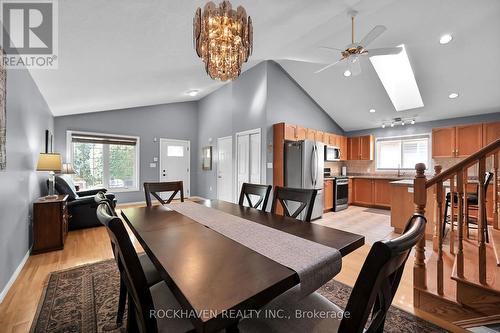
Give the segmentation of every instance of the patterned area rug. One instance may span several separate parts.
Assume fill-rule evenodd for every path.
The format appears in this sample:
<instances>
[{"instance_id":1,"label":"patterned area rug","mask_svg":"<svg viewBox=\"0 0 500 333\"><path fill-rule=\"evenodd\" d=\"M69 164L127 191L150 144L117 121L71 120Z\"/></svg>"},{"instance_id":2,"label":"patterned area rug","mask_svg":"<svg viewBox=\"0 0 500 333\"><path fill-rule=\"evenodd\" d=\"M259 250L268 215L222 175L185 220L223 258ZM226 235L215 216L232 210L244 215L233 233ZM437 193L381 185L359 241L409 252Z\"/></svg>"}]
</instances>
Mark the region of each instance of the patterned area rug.
<instances>
[{"instance_id":1,"label":"patterned area rug","mask_svg":"<svg viewBox=\"0 0 500 333\"><path fill-rule=\"evenodd\" d=\"M115 322L118 299L119 281L119 274L113 259L70 269L51 273L46 288L43 293L30 332L34 333L55 333L70 332L77 333L124 332L124 327L116 327ZM384 332L397 333L411 333L416 332L423 333L448 332L434 325L397 308L391 307L387 318ZM332 280L318 291L330 300L345 309L351 291L351 288L339 282Z\"/></svg>"}]
</instances>

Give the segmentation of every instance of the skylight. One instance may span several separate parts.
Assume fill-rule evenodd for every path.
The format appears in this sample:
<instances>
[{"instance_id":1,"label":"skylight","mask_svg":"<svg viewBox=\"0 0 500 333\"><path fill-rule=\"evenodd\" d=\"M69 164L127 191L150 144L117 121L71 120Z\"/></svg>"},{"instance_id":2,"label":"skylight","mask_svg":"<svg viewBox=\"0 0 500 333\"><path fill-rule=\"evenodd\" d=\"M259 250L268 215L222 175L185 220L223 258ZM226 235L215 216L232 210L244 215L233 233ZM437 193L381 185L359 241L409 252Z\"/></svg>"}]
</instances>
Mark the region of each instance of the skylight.
<instances>
[{"instance_id":1,"label":"skylight","mask_svg":"<svg viewBox=\"0 0 500 333\"><path fill-rule=\"evenodd\" d=\"M370 57L371 62L376 71L396 110L401 111L422 107L424 106L413 72L404 44L398 45L404 49L399 54L376 56Z\"/></svg>"}]
</instances>

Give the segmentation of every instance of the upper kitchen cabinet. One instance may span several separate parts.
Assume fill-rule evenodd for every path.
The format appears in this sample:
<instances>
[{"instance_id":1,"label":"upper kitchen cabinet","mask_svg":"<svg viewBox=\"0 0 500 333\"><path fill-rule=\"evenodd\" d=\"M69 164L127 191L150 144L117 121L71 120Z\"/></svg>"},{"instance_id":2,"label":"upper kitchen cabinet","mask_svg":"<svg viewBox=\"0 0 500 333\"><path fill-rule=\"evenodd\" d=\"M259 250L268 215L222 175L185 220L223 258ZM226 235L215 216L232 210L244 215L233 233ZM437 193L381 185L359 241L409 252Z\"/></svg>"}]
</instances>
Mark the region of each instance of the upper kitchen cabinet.
<instances>
[{"instance_id":1,"label":"upper kitchen cabinet","mask_svg":"<svg viewBox=\"0 0 500 333\"><path fill-rule=\"evenodd\" d=\"M482 124L475 124L471 125L457 126L456 129L456 134L455 157L465 157L469 156L473 154L482 148L482 142L483 136L482 132L483 128Z\"/></svg>"},{"instance_id":2,"label":"upper kitchen cabinet","mask_svg":"<svg viewBox=\"0 0 500 333\"><path fill-rule=\"evenodd\" d=\"M316 141L324 143L325 142L324 137L325 133L322 131L316 131L316 137L315 139Z\"/></svg>"},{"instance_id":3,"label":"upper kitchen cabinet","mask_svg":"<svg viewBox=\"0 0 500 333\"><path fill-rule=\"evenodd\" d=\"M307 129L303 127L297 125L296 128L296 140L305 140L306 138L307 133Z\"/></svg>"},{"instance_id":4,"label":"upper kitchen cabinet","mask_svg":"<svg viewBox=\"0 0 500 333\"><path fill-rule=\"evenodd\" d=\"M316 141L316 139L317 131L313 129L308 129L310 128L306 129L306 139Z\"/></svg>"},{"instance_id":5,"label":"upper kitchen cabinet","mask_svg":"<svg viewBox=\"0 0 500 333\"><path fill-rule=\"evenodd\" d=\"M483 128L487 127L487 131L491 132L487 135L489 136L493 135L490 133L495 132L494 126L489 127L490 124L472 124L446 128L436 128L432 130L432 157L435 158L466 157L472 155L483 147L483 137L487 138L483 133Z\"/></svg>"},{"instance_id":6,"label":"upper kitchen cabinet","mask_svg":"<svg viewBox=\"0 0 500 333\"><path fill-rule=\"evenodd\" d=\"M483 146L485 146L500 138L500 122L494 122L492 123L484 123L483 126Z\"/></svg>"},{"instance_id":7,"label":"upper kitchen cabinet","mask_svg":"<svg viewBox=\"0 0 500 333\"><path fill-rule=\"evenodd\" d=\"M340 152L341 152L340 156L340 160L344 161L347 160L348 154L348 141L347 137L343 136L341 136L340 145Z\"/></svg>"},{"instance_id":8,"label":"upper kitchen cabinet","mask_svg":"<svg viewBox=\"0 0 500 333\"><path fill-rule=\"evenodd\" d=\"M455 157L455 127L451 127L449 128L437 128L432 130L432 158L441 157Z\"/></svg>"},{"instance_id":9,"label":"upper kitchen cabinet","mask_svg":"<svg viewBox=\"0 0 500 333\"><path fill-rule=\"evenodd\" d=\"M374 156L374 139L373 135L365 135L367 136L353 137L347 138L348 160L373 160Z\"/></svg>"},{"instance_id":10,"label":"upper kitchen cabinet","mask_svg":"<svg viewBox=\"0 0 500 333\"><path fill-rule=\"evenodd\" d=\"M296 128L297 126L289 124L280 123L275 125L276 126L284 127L284 139L287 140L296 140Z\"/></svg>"}]
</instances>

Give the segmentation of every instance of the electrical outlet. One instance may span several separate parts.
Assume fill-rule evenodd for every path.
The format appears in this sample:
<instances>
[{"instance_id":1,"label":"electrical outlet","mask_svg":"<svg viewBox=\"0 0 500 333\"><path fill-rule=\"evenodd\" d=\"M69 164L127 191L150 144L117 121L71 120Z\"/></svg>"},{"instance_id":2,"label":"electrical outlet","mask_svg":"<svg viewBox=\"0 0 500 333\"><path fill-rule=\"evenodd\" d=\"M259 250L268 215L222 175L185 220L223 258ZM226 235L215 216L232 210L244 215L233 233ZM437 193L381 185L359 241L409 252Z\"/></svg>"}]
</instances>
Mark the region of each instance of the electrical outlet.
<instances>
[{"instance_id":1,"label":"electrical outlet","mask_svg":"<svg viewBox=\"0 0 500 333\"><path fill-rule=\"evenodd\" d=\"M156 168L156 163L150 163L150 168Z\"/></svg>"}]
</instances>

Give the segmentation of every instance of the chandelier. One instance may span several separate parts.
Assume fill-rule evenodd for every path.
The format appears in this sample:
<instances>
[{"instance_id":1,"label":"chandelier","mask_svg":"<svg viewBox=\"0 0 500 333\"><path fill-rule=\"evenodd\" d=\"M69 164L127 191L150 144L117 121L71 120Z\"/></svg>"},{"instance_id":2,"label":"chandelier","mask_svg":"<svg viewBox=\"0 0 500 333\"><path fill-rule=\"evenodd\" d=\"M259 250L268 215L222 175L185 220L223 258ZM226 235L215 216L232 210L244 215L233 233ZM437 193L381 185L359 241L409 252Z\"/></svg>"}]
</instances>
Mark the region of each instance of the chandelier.
<instances>
[{"instance_id":1,"label":"chandelier","mask_svg":"<svg viewBox=\"0 0 500 333\"><path fill-rule=\"evenodd\" d=\"M223 1L217 6L211 1L204 6L203 13L200 7L196 11L193 21L193 37L194 47L198 56L201 58L205 65L205 69L208 75L213 79L217 79L223 81L232 80L236 78L241 74L242 64L247 61L252 52L253 44L253 34L252 21L242 6L238 6L237 10L232 10L232 4L228 1Z\"/></svg>"}]
</instances>

